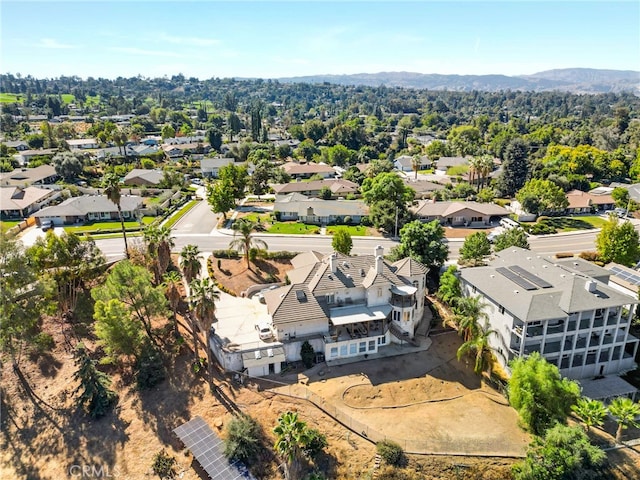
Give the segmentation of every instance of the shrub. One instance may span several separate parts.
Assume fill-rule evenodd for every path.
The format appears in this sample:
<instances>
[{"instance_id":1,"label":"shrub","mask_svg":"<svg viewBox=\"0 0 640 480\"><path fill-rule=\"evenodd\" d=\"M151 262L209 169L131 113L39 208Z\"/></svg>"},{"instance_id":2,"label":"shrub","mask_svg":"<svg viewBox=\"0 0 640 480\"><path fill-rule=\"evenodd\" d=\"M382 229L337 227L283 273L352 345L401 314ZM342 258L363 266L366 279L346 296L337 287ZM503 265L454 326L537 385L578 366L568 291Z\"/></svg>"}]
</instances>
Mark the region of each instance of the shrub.
<instances>
[{"instance_id":1,"label":"shrub","mask_svg":"<svg viewBox=\"0 0 640 480\"><path fill-rule=\"evenodd\" d=\"M347 215L343 218L343 223L346 225L350 225L353 221L351 216Z\"/></svg>"},{"instance_id":2,"label":"shrub","mask_svg":"<svg viewBox=\"0 0 640 480\"><path fill-rule=\"evenodd\" d=\"M147 340L143 346L140 356L137 362L137 383L139 388L144 389L151 388L163 381L165 377L165 370L160 352Z\"/></svg>"},{"instance_id":3,"label":"shrub","mask_svg":"<svg viewBox=\"0 0 640 480\"><path fill-rule=\"evenodd\" d=\"M556 258L560 259L563 258L573 258L574 256L574 254L570 252L559 252L555 254Z\"/></svg>"},{"instance_id":4,"label":"shrub","mask_svg":"<svg viewBox=\"0 0 640 480\"><path fill-rule=\"evenodd\" d=\"M584 251L579 254L579 257L585 260L592 262L596 262L601 261L599 257L598 252L594 251Z\"/></svg>"},{"instance_id":5,"label":"shrub","mask_svg":"<svg viewBox=\"0 0 640 480\"><path fill-rule=\"evenodd\" d=\"M361 225L367 227L371 227L373 224L369 216L363 216L361 219Z\"/></svg>"},{"instance_id":6,"label":"shrub","mask_svg":"<svg viewBox=\"0 0 640 480\"><path fill-rule=\"evenodd\" d=\"M240 257L239 253L235 250L231 250L227 249L228 250L214 250L212 253L213 256L217 258L232 259L239 259Z\"/></svg>"},{"instance_id":7,"label":"shrub","mask_svg":"<svg viewBox=\"0 0 640 480\"><path fill-rule=\"evenodd\" d=\"M153 460L152 468L154 473L162 479L171 478L175 478L175 473L174 466L176 462L175 458L167 454L167 452L163 449L154 455Z\"/></svg>"},{"instance_id":8,"label":"shrub","mask_svg":"<svg viewBox=\"0 0 640 480\"><path fill-rule=\"evenodd\" d=\"M315 357L315 352L313 348L309 342L305 341L302 345L301 350L301 358L305 368L311 368L313 365Z\"/></svg>"},{"instance_id":9,"label":"shrub","mask_svg":"<svg viewBox=\"0 0 640 480\"><path fill-rule=\"evenodd\" d=\"M398 444L390 440L384 440L376 444L376 448L377 452L383 459L387 464L395 466L402 466L405 460L405 456L402 447Z\"/></svg>"},{"instance_id":10,"label":"shrub","mask_svg":"<svg viewBox=\"0 0 640 480\"><path fill-rule=\"evenodd\" d=\"M39 332L34 338L33 343L36 351L41 354L48 351L52 350L54 348L55 344L53 337L51 335L44 332Z\"/></svg>"},{"instance_id":11,"label":"shrub","mask_svg":"<svg viewBox=\"0 0 640 480\"><path fill-rule=\"evenodd\" d=\"M319 453L323 451L328 445L327 441L326 436L317 430L312 428L308 429L308 434L309 442L305 445L304 453L308 458L315 459Z\"/></svg>"},{"instance_id":12,"label":"shrub","mask_svg":"<svg viewBox=\"0 0 640 480\"><path fill-rule=\"evenodd\" d=\"M253 463L254 460L263 448L261 444L261 430L259 424L251 417L245 414L240 414L234 417L227 426L224 452L225 456L231 460L237 460L247 464Z\"/></svg>"}]
</instances>

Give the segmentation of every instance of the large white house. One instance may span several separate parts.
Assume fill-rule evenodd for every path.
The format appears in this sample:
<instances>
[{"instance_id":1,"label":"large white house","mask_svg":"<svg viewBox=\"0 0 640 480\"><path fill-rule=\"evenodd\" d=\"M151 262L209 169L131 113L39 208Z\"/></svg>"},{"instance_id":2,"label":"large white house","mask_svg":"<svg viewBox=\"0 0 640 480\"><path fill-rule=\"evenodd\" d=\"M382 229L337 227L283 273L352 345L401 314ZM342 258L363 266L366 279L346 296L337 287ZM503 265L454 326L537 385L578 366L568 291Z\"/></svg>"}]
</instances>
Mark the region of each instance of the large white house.
<instances>
[{"instance_id":1,"label":"large white house","mask_svg":"<svg viewBox=\"0 0 640 480\"><path fill-rule=\"evenodd\" d=\"M338 253L322 256L316 252L300 254L292 260L294 269L287 273L290 284L266 293L265 298L276 339L284 345L287 359L298 359L302 342L307 339L317 351L323 352L327 361L349 357L364 356L375 352L392 342L398 343L412 341L416 328L423 316L428 268L413 259L406 258L392 264L383 259L383 247L377 246L373 255L347 256Z\"/></svg>"},{"instance_id":2,"label":"large white house","mask_svg":"<svg viewBox=\"0 0 640 480\"><path fill-rule=\"evenodd\" d=\"M559 259L537 255L530 251L515 247L511 247L498 253L488 266L462 269L460 275L464 295L480 295L486 304L484 311L488 314L490 327L496 333L489 336L490 345L498 352L497 359L506 367L509 360L538 351L550 362L556 365L564 376L574 379L587 379L621 374L637 367L634 361L640 341L628 332L639 300L608 285L611 272L579 258Z\"/></svg>"}]
</instances>

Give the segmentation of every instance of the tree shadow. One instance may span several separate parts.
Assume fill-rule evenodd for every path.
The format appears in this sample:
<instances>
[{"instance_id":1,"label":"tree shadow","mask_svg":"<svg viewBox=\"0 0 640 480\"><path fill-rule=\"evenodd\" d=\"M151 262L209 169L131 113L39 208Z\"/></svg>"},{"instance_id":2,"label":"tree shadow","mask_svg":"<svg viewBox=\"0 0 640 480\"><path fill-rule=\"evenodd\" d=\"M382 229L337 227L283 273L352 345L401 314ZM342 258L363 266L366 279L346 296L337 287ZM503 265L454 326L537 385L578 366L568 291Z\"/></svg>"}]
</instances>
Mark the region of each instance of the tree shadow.
<instances>
[{"instance_id":1,"label":"tree shadow","mask_svg":"<svg viewBox=\"0 0 640 480\"><path fill-rule=\"evenodd\" d=\"M56 376L59 370L63 364L49 353L43 353L38 356L37 361L37 365L39 369L41 374L46 378L52 378Z\"/></svg>"}]
</instances>

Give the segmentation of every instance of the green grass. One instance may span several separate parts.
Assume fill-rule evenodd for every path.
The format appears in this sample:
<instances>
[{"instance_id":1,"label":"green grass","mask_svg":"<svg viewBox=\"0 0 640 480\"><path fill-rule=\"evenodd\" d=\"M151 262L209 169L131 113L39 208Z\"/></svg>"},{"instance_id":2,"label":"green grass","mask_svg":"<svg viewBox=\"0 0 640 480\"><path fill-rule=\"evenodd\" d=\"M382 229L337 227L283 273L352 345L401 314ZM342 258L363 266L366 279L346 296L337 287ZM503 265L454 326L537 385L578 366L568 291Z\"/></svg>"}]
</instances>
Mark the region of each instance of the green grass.
<instances>
[{"instance_id":1,"label":"green grass","mask_svg":"<svg viewBox=\"0 0 640 480\"><path fill-rule=\"evenodd\" d=\"M252 212L245 215L241 218L246 218L253 222L264 224L265 223L269 223L270 221L270 214L268 213L262 213Z\"/></svg>"},{"instance_id":2,"label":"green grass","mask_svg":"<svg viewBox=\"0 0 640 480\"><path fill-rule=\"evenodd\" d=\"M75 101L75 96L72 94L62 94L60 95L63 102L63 103L67 104L74 103Z\"/></svg>"},{"instance_id":3,"label":"green grass","mask_svg":"<svg viewBox=\"0 0 640 480\"><path fill-rule=\"evenodd\" d=\"M0 103L12 103L21 102L22 100L22 95L20 94L4 93L0 93Z\"/></svg>"},{"instance_id":4,"label":"green grass","mask_svg":"<svg viewBox=\"0 0 640 480\"><path fill-rule=\"evenodd\" d=\"M170 228L186 214L189 210L195 206L199 202L196 200L191 200L183 206L173 215L168 219L164 225L168 228Z\"/></svg>"},{"instance_id":5,"label":"green grass","mask_svg":"<svg viewBox=\"0 0 640 480\"><path fill-rule=\"evenodd\" d=\"M331 226L327 228L326 232L331 235L335 233L339 230L345 230L352 236L365 236L367 232L367 228L363 226Z\"/></svg>"},{"instance_id":6,"label":"green grass","mask_svg":"<svg viewBox=\"0 0 640 480\"><path fill-rule=\"evenodd\" d=\"M434 169L432 168L428 168L430 169L418 170L419 175L420 174L432 174L434 173Z\"/></svg>"},{"instance_id":7,"label":"green grass","mask_svg":"<svg viewBox=\"0 0 640 480\"><path fill-rule=\"evenodd\" d=\"M85 104L86 106L99 105L100 103L100 97L99 95L93 96L87 95L86 97Z\"/></svg>"},{"instance_id":8,"label":"green grass","mask_svg":"<svg viewBox=\"0 0 640 480\"><path fill-rule=\"evenodd\" d=\"M539 222L554 227L557 231L564 232L595 229L600 228L606 223L606 220L598 216L590 216L565 217L547 217L537 222L519 222L524 225L532 226Z\"/></svg>"},{"instance_id":9,"label":"green grass","mask_svg":"<svg viewBox=\"0 0 640 480\"><path fill-rule=\"evenodd\" d=\"M447 175L452 176L461 176L465 175L468 171L469 170L469 166L465 165L460 165L456 166L453 166L448 168L446 172Z\"/></svg>"},{"instance_id":10,"label":"green grass","mask_svg":"<svg viewBox=\"0 0 640 480\"><path fill-rule=\"evenodd\" d=\"M6 221L0 221L0 229L3 233L10 229L22 222L22 220L10 220Z\"/></svg>"},{"instance_id":11,"label":"green grass","mask_svg":"<svg viewBox=\"0 0 640 480\"><path fill-rule=\"evenodd\" d=\"M312 225L308 225L296 222L277 222L267 229L267 233L278 234L314 234L319 233L320 229L318 226Z\"/></svg>"},{"instance_id":12,"label":"green grass","mask_svg":"<svg viewBox=\"0 0 640 480\"><path fill-rule=\"evenodd\" d=\"M66 232L83 233L98 233L101 231L121 230L121 225L119 221L111 221L109 222L100 222L86 223L80 226L74 226L64 227ZM124 223L126 230L140 230L140 224L136 221L128 221ZM146 216L142 218L143 225L147 225L153 222L156 217Z\"/></svg>"}]
</instances>

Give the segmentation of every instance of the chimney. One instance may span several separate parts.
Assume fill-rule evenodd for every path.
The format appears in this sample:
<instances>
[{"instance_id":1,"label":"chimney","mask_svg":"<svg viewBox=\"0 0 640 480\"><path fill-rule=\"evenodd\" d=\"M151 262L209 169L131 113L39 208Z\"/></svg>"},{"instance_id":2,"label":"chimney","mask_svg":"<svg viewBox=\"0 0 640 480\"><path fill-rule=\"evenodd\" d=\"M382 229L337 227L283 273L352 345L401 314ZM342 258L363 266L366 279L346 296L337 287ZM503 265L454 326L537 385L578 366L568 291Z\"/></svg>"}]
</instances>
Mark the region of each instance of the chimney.
<instances>
[{"instance_id":1,"label":"chimney","mask_svg":"<svg viewBox=\"0 0 640 480\"><path fill-rule=\"evenodd\" d=\"M337 270L337 257L336 253L332 253L330 256L330 268L331 272L335 273Z\"/></svg>"},{"instance_id":2,"label":"chimney","mask_svg":"<svg viewBox=\"0 0 640 480\"><path fill-rule=\"evenodd\" d=\"M382 274L383 268L383 258L381 255L377 255L379 256L376 256L376 273L378 274Z\"/></svg>"},{"instance_id":3,"label":"chimney","mask_svg":"<svg viewBox=\"0 0 640 480\"><path fill-rule=\"evenodd\" d=\"M590 292L592 293L596 292L596 282L593 280L587 280L585 284L585 289Z\"/></svg>"},{"instance_id":4,"label":"chimney","mask_svg":"<svg viewBox=\"0 0 640 480\"><path fill-rule=\"evenodd\" d=\"M384 250L382 246L381 245L377 245L374 250L375 254L376 257L381 256L383 256L383 252Z\"/></svg>"}]
</instances>

